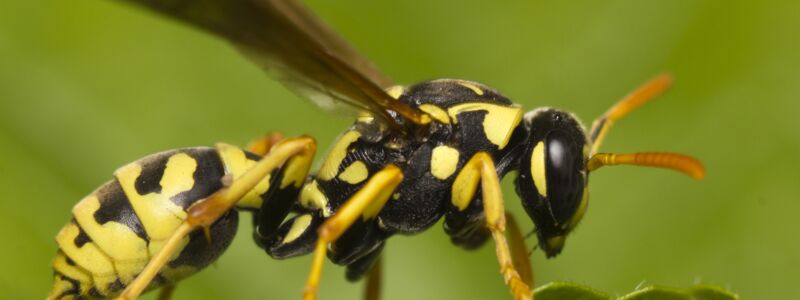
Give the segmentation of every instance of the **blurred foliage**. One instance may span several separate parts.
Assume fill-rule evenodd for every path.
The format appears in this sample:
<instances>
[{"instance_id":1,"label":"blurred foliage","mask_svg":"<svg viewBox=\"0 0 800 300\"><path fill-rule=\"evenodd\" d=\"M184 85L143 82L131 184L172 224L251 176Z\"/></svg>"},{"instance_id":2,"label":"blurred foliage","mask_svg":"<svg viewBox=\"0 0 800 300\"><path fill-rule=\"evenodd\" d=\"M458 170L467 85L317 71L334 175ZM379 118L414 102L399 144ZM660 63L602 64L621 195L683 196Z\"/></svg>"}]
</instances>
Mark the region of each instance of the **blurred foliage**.
<instances>
[{"instance_id":1,"label":"blurred foliage","mask_svg":"<svg viewBox=\"0 0 800 300\"><path fill-rule=\"evenodd\" d=\"M693 1L489 1L475 0L337 1L307 0L318 13L401 84L441 77L463 78L486 83L528 108L555 106L573 111L587 122L604 112L615 100L659 72L672 71L676 80L672 91L616 125L603 149L622 152L664 150L690 153L702 159L708 168L707 179L699 183L671 172L628 167L608 168L592 175L590 210L560 256L550 260L534 251L533 262L537 282L568 281L584 283L615 295L625 294L641 281L683 287L697 282L720 284L747 299L800 299L800 290L791 288L800 278L800 229L798 225L800 146L797 119L800 114L800 1ZM351 120L320 112L273 82L223 42L140 9L112 1L0 0L0 191L0 233L5 243L0 249L0 299L41 299L50 288L51 274L49 263L56 249L53 237L68 220L71 206L110 177L115 168L145 155L167 149L225 141L238 144L271 130L316 136L323 150ZM492 246L468 253L452 246L438 225L422 235L391 238L386 249L385 299L501 299L509 295L500 278ZM177 299L297 299L309 267L309 257L280 261L271 259L250 240L251 226L243 221L238 238L217 264L177 287ZM342 268L327 266L320 289L323 299L353 299L360 295L361 284L346 283ZM507 206L528 229L532 228L506 179Z\"/></svg>"}]
</instances>

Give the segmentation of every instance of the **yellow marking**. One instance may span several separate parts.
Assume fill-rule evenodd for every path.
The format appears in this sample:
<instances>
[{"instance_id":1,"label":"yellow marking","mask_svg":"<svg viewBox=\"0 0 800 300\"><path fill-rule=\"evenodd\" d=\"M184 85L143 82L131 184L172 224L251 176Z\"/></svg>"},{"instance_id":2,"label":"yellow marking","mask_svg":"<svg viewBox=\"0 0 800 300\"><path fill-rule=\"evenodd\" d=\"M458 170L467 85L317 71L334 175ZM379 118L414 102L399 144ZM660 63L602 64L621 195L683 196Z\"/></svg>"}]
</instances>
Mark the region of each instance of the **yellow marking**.
<instances>
[{"instance_id":1,"label":"yellow marking","mask_svg":"<svg viewBox=\"0 0 800 300\"><path fill-rule=\"evenodd\" d=\"M459 157L459 152L457 149L444 145L440 145L433 149L431 159L431 174L438 179L445 180L451 176L457 169Z\"/></svg>"},{"instance_id":2,"label":"yellow marking","mask_svg":"<svg viewBox=\"0 0 800 300\"><path fill-rule=\"evenodd\" d=\"M74 240L79 234L80 230L77 224L73 223L69 223L60 231L56 238L59 248L79 266L91 273L93 282L96 288L102 293L108 285L116 280L116 275L113 262L97 245L92 242L87 242L80 248L75 245Z\"/></svg>"},{"instance_id":3,"label":"yellow marking","mask_svg":"<svg viewBox=\"0 0 800 300\"><path fill-rule=\"evenodd\" d=\"M110 221L102 225L96 222L94 214L100 207L100 202L97 194L91 194L78 203L73 209L73 214L76 221L97 246L113 261L117 274L123 282L129 281L142 270L149 259L148 243L135 234L128 226L114 221Z\"/></svg>"},{"instance_id":4,"label":"yellow marking","mask_svg":"<svg viewBox=\"0 0 800 300\"><path fill-rule=\"evenodd\" d=\"M589 159L591 148L589 145L589 143L585 143L583 147L583 156L585 161L588 161Z\"/></svg>"},{"instance_id":5,"label":"yellow marking","mask_svg":"<svg viewBox=\"0 0 800 300\"><path fill-rule=\"evenodd\" d=\"M356 131L348 131L341 136L331 150L318 172L317 177L322 180L326 181L330 181L337 175L339 166L347 154L347 148L361 137L360 133Z\"/></svg>"},{"instance_id":6,"label":"yellow marking","mask_svg":"<svg viewBox=\"0 0 800 300\"><path fill-rule=\"evenodd\" d=\"M100 208L99 197L95 194L91 194L78 203L73 209L73 214L77 222L99 247L115 260L146 260L150 258L147 254L147 242L139 237L126 225L113 221L102 224L97 223L94 217L95 212Z\"/></svg>"},{"instance_id":7,"label":"yellow marking","mask_svg":"<svg viewBox=\"0 0 800 300\"><path fill-rule=\"evenodd\" d=\"M295 218L291 228L284 238L282 242L284 244L291 243L302 235L310 225L312 220L312 216L308 214L305 214L296 218Z\"/></svg>"},{"instance_id":8,"label":"yellow marking","mask_svg":"<svg viewBox=\"0 0 800 300\"><path fill-rule=\"evenodd\" d=\"M588 207L589 195L588 188L584 188L582 197L581 202L576 212L569 221L567 229L570 231L574 229L582 219Z\"/></svg>"},{"instance_id":9,"label":"yellow marking","mask_svg":"<svg viewBox=\"0 0 800 300\"><path fill-rule=\"evenodd\" d=\"M232 175L234 180L238 178L253 167L258 161L247 159L245 153L241 148L227 144L219 143L216 148L223 162L227 174ZM268 175L264 178L236 204L237 207L244 208L253 208L257 209L261 207L262 201L260 195L265 193L269 188L271 175Z\"/></svg>"},{"instance_id":10,"label":"yellow marking","mask_svg":"<svg viewBox=\"0 0 800 300\"><path fill-rule=\"evenodd\" d=\"M546 240L546 243L549 249L562 249L565 241L565 236L561 235L558 236L555 236L551 237Z\"/></svg>"},{"instance_id":11,"label":"yellow marking","mask_svg":"<svg viewBox=\"0 0 800 300\"><path fill-rule=\"evenodd\" d=\"M533 183L534 183L540 195L547 197L546 165L545 160L545 145L543 141L539 141L534 148L530 160L530 165Z\"/></svg>"},{"instance_id":12,"label":"yellow marking","mask_svg":"<svg viewBox=\"0 0 800 300\"><path fill-rule=\"evenodd\" d=\"M447 113L441 108L432 104L423 104L419 106L420 110L426 113L439 122L445 124L450 124L451 122L450 118Z\"/></svg>"},{"instance_id":13,"label":"yellow marking","mask_svg":"<svg viewBox=\"0 0 800 300\"><path fill-rule=\"evenodd\" d=\"M448 113L452 119L454 124L457 124L458 120L457 116L462 112L477 111L487 111L482 126L488 140L502 149L507 145L513 131L520 122L523 114L521 109L517 106L508 106L485 103L477 102L473 102L456 105L448 108Z\"/></svg>"},{"instance_id":14,"label":"yellow marking","mask_svg":"<svg viewBox=\"0 0 800 300\"><path fill-rule=\"evenodd\" d=\"M483 90L478 87L472 83L466 81L456 80L456 82L460 85L470 89L475 93L478 95L482 95L484 94Z\"/></svg>"},{"instance_id":15,"label":"yellow marking","mask_svg":"<svg viewBox=\"0 0 800 300\"><path fill-rule=\"evenodd\" d=\"M157 253L180 225L186 218L186 212L179 206L169 200L176 195L191 189L195 183L193 176L197 166L197 161L184 153L173 154L168 160L160 184L163 190L159 193L152 193L145 195L139 195L135 188L135 181L141 173L141 165L133 163L119 169L115 174L130 201L133 208L150 238L147 249L149 254ZM122 261L116 264L120 277L125 281L131 281L142 269L142 262L136 261ZM185 237L180 241L181 249L189 242L189 237ZM170 260L175 258L181 252L177 250Z\"/></svg>"},{"instance_id":16,"label":"yellow marking","mask_svg":"<svg viewBox=\"0 0 800 300\"><path fill-rule=\"evenodd\" d=\"M327 204L328 200L326 196L321 191L316 180L313 181L305 185L301 191L299 199L302 206L306 208L313 209L323 209L323 214L326 218L332 214L328 208Z\"/></svg>"},{"instance_id":17,"label":"yellow marking","mask_svg":"<svg viewBox=\"0 0 800 300\"><path fill-rule=\"evenodd\" d=\"M62 295L67 292L73 290L73 288L78 288L79 295L87 295L89 291L89 287L91 286L91 282L79 282L77 287L73 282L66 280L64 276L56 274L54 275L53 286L49 295L46 299L56 299L55 297ZM76 296L71 295L65 297L57 298L60 299L67 300L71 300L76 299Z\"/></svg>"},{"instance_id":18,"label":"yellow marking","mask_svg":"<svg viewBox=\"0 0 800 300\"><path fill-rule=\"evenodd\" d=\"M186 217L186 212L179 206L172 202L170 198L182 192L190 190L194 184L193 175L197 166L197 162L185 153L179 153L173 155L169 158L160 183L162 188L161 193L150 193L146 195L139 195L135 187L135 183L142 171L142 166L136 162L132 163L117 170L115 174L149 237L154 241L166 240Z\"/></svg>"},{"instance_id":19,"label":"yellow marking","mask_svg":"<svg viewBox=\"0 0 800 300\"><path fill-rule=\"evenodd\" d=\"M313 161L313 155L306 156L298 155L291 158L288 162L284 164L283 176L280 188L283 189L292 184L295 188L300 188L306 181L310 167ZM257 186L255 190L259 190ZM269 183L268 179L267 181L267 185ZM264 193L262 192L258 194Z\"/></svg>"},{"instance_id":20,"label":"yellow marking","mask_svg":"<svg viewBox=\"0 0 800 300\"><path fill-rule=\"evenodd\" d=\"M75 238L80 234L80 229L78 225L74 223L69 223L56 235L56 240L61 250L77 264L89 272L94 275L113 275L114 271L111 259L93 242L88 242L79 248L74 244Z\"/></svg>"},{"instance_id":21,"label":"yellow marking","mask_svg":"<svg viewBox=\"0 0 800 300\"><path fill-rule=\"evenodd\" d=\"M366 165L361 161L355 161L346 168L338 175L338 179L346 182L353 185L357 184L367 179L369 175Z\"/></svg>"},{"instance_id":22,"label":"yellow marking","mask_svg":"<svg viewBox=\"0 0 800 300\"><path fill-rule=\"evenodd\" d=\"M59 251L55 258L53 262L53 269L58 272L71 279L77 280L82 285L91 285L92 280L91 275L88 271L84 269L77 265L71 265L67 263L67 257L63 252Z\"/></svg>"},{"instance_id":23,"label":"yellow marking","mask_svg":"<svg viewBox=\"0 0 800 300\"><path fill-rule=\"evenodd\" d=\"M357 122L368 124L372 123L374 120L375 119L374 116L368 114L364 114L357 117Z\"/></svg>"},{"instance_id":24,"label":"yellow marking","mask_svg":"<svg viewBox=\"0 0 800 300\"><path fill-rule=\"evenodd\" d=\"M395 193L392 195L392 199L394 200L398 200L401 196L401 194L399 193Z\"/></svg>"},{"instance_id":25,"label":"yellow marking","mask_svg":"<svg viewBox=\"0 0 800 300\"><path fill-rule=\"evenodd\" d=\"M389 96L395 99L399 99L399 98L403 93L405 91L405 87L400 85L395 85L397 86L393 86L387 89L386 92Z\"/></svg>"}]
</instances>

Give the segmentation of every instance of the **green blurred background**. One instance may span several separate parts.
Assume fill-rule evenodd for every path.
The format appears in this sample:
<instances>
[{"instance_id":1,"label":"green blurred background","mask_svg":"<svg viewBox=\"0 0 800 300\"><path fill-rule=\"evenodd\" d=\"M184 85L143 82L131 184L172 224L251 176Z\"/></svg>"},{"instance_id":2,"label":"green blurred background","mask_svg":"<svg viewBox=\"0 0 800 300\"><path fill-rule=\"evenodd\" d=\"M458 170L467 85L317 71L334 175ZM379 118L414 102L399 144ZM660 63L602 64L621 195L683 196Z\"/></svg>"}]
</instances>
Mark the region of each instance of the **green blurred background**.
<instances>
[{"instance_id":1,"label":"green blurred background","mask_svg":"<svg viewBox=\"0 0 800 300\"><path fill-rule=\"evenodd\" d=\"M603 169L592 176L590 211L559 257L547 261L539 251L532 256L538 284L560 279L583 283L614 294L623 294L643 283L686 287L697 282L718 284L751 299L799 299L800 260L799 199L800 132L796 121L800 110L800 1L491 1L475 0L333 1L313 0L308 4L386 72L402 84L449 76L487 83L528 108L548 105L574 111L587 122L604 112L618 98L661 71L673 72L676 80L672 91L616 125L603 149L609 151L671 150L697 155L706 165L709 175L700 183L671 172L628 167ZM351 120L321 112L271 80L222 41L144 10L114 1L3 0L0 4L0 235L0 299L42 299L51 285L50 259L56 250L54 237L77 201L109 178L116 168L147 154L171 148L227 142L241 144L268 131L315 135L324 149ZM422 235L392 238L386 247L385 299L507 299L491 245L471 253L454 248L438 225ZM185 281L177 290L177 299L298 299L310 264L309 257L280 261L272 260L251 242L249 222L243 222L233 246L213 267ZM342 268L327 265L321 287L322 299L359 299L362 285L345 282ZM507 204L528 230L532 227L506 179Z\"/></svg>"}]
</instances>

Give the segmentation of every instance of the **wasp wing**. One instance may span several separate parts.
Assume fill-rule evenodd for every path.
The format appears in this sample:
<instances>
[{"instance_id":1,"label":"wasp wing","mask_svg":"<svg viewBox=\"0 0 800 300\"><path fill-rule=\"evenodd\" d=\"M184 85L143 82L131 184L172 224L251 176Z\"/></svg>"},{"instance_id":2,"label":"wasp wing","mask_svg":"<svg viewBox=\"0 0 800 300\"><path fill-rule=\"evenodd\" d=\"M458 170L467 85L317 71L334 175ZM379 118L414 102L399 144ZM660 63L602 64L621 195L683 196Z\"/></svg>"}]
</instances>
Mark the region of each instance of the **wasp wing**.
<instances>
[{"instance_id":1,"label":"wasp wing","mask_svg":"<svg viewBox=\"0 0 800 300\"><path fill-rule=\"evenodd\" d=\"M393 84L368 61L359 54L330 28L299 2L294 0L126 0L149 7L164 14L181 20L202 28L226 39L236 45L255 62L267 70L288 87L323 107L330 106L340 102L372 113L396 128L401 128L387 111L393 111L412 123L423 124L430 122L430 118L422 112L400 101L396 101L384 91Z\"/></svg>"}]
</instances>

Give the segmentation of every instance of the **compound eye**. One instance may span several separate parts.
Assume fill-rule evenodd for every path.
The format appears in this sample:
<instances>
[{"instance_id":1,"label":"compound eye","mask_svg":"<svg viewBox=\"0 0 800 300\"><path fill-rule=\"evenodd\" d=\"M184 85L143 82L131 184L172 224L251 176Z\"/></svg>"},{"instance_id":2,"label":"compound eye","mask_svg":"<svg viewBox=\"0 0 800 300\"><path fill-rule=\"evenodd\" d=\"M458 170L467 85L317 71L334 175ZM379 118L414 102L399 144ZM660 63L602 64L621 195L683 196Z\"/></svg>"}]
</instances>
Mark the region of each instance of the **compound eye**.
<instances>
[{"instance_id":1,"label":"compound eye","mask_svg":"<svg viewBox=\"0 0 800 300\"><path fill-rule=\"evenodd\" d=\"M547 148L546 160L548 177L558 180L560 178L566 179L576 171L580 169L576 167L576 163L581 163L576 160L578 154L575 150L575 143L571 138L562 131L557 130L548 134L545 141Z\"/></svg>"},{"instance_id":2,"label":"compound eye","mask_svg":"<svg viewBox=\"0 0 800 300\"><path fill-rule=\"evenodd\" d=\"M566 224L571 218L580 203L584 187L584 178L581 172L584 164L581 150L582 144L578 143L570 136L565 132L561 130L555 130L547 134L545 139L546 151L545 160L547 183L548 197L554 215L561 225Z\"/></svg>"}]
</instances>

